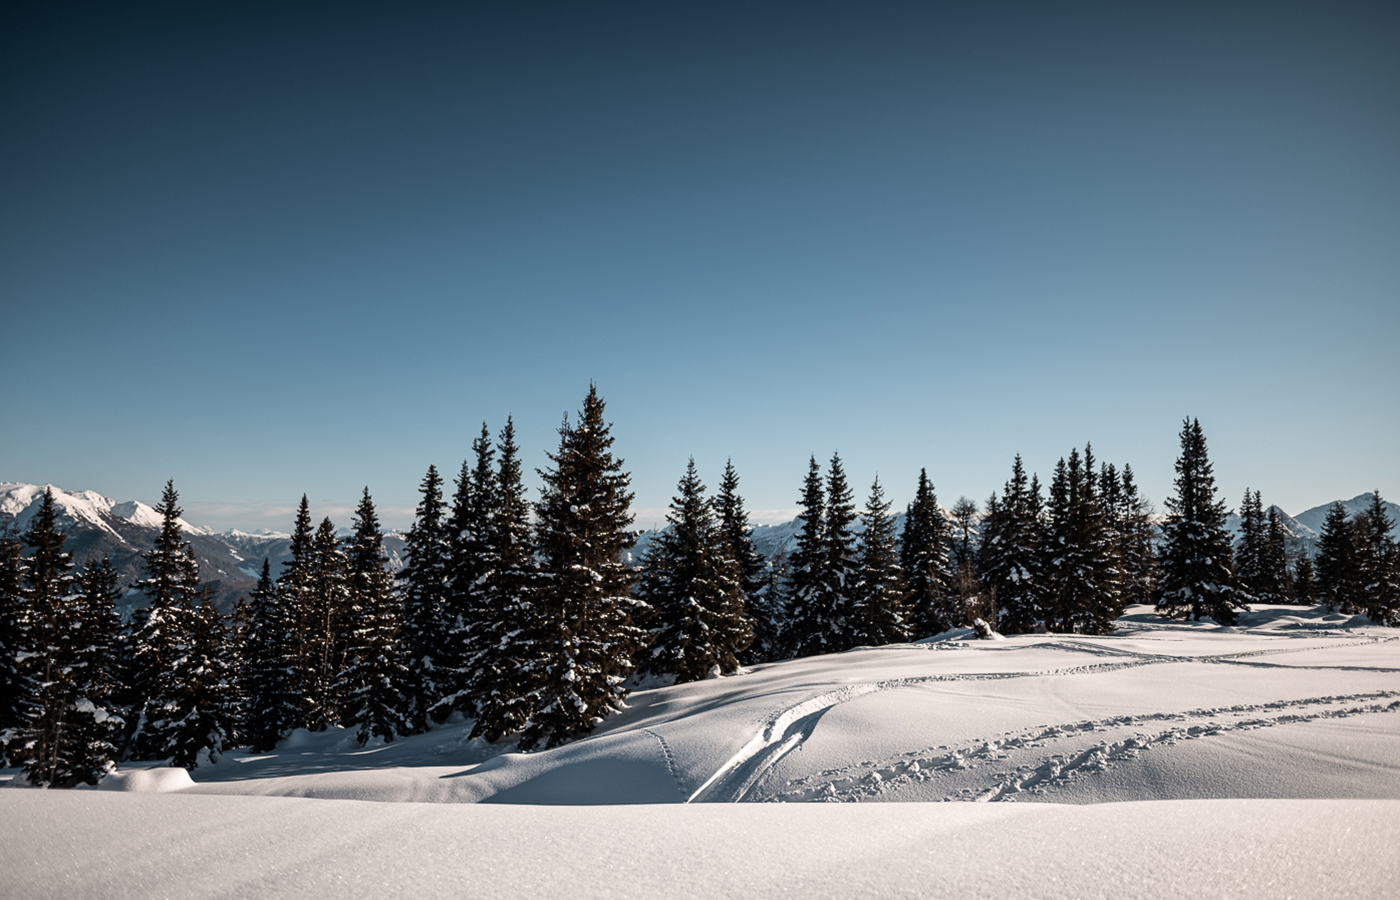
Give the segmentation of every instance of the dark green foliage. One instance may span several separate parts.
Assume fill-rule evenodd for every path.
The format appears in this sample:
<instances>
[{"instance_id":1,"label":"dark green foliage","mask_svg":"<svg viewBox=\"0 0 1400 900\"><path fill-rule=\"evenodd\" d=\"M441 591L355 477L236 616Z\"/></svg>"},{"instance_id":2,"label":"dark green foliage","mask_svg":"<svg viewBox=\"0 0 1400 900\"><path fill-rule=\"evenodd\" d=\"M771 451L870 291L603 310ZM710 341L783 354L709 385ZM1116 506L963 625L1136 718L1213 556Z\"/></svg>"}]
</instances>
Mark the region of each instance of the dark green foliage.
<instances>
[{"instance_id":1,"label":"dark green foliage","mask_svg":"<svg viewBox=\"0 0 1400 900\"><path fill-rule=\"evenodd\" d=\"M1292 594L1294 602L1303 605L1312 605L1318 602L1318 598L1314 565L1311 558L1305 550L1300 552L1294 565L1292 584Z\"/></svg>"},{"instance_id":2,"label":"dark green foliage","mask_svg":"<svg viewBox=\"0 0 1400 900\"><path fill-rule=\"evenodd\" d=\"M1114 531L1118 540L1117 548L1122 605L1148 604L1153 603L1157 580L1157 565L1154 530L1151 518L1151 505L1139 494L1130 465L1124 464L1121 474L1115 504L1111 510Z\"/></svg>"},{"instance_id":3,"label":"dark green foliage","mask_svg":"<svg viewBox=\"0 0 1400 900\"><path fill-rule=\"evenodd\" d=\"M1367 615L1375 623L1392 626L1400 624L1400 550L1390 536L1394 524L1389 518L1378 490L1372 492L1370 503L1356 518L1355 528L1356 538L1357 576Z\"/></svg>"},{"instance_id":4,"label":"dark green foliage","mask_svg":"<svg viewBox=\"0 0 1400 900\"><path fill-rule=\"evenodd\" d=\"M482 585L482 618L476 621L481 638L472 642L473 654L465 660L464 669L470 677L463 697L454 699L455 708L474 711L477 719L470 736L494 742L523 729L532 711L531 703L541 684L547 658L545 633L535 625L542 618L536 613L534 548L529 521L530 505L526 497L513 424L509 417L499 436L500 457L495 477L495 501L484 551L490 575Z\"/></svg>"},{"instance_id":5,"label":"dark green foliage","mask_svg":"<svg viewBox=\"0 0 1400 900\"><path fill-rule=\"evenodd\" d=\"M549 456L553 468L538 472L545 483L537 510L540 581L534 597L531 627L542 656L530 664L540 675L540 685L531 698L534 710L520 742L522 750L544 743L549 747L587 733L621 705L627 693L625 681L632 673L632 655L645 644L646 634L632 622L631 576L621 555L633 546L630 479L610 450L614 440L603 417L604 403L592 385L575 426L561 425L559 450Z\"/></svg>"},{"instance_id":6,"label":"dark green foliage","mask_svg":"<svg viewBox=\"0 0 1400 900\"><path fill-rule=\"evenodd\" d=\"M450 704L466 714L475 715L480 712L477 701L489 676L482 666L493 666L496 655L493 649L500 640L499 625L501 610L494 606L492 585L496 578L495 536L500 487L493 467L495 454L487 428L483 422L481 434L473 443L474 467L465 460L459 478L449 528L452 538L449 566L448 618L453 624L450 639L450 662L457 672Z\"/></svg>"},{"instance_id":7,"label":"dark green foliage","mask_svg":"<svg viewBox=\"0 0 1400 900\"><path fill-rule=\"evenodd\" d=\"M349 561L336 534L336 529L330 518L324 518L314 536L309 588L302 611L303 631L303 700L306 728L315 731L342 724L342 706L344 699L340 683L340 674L347 664L352 632L360 626L352 605L348 580Z\"/></svg>"},{"instance_id":8,"label":"dark green foliage","mask_svg":"<svg viewBox=\"0 0 1400 900\"><path fill-rule=\"evenodd\" d=\"M890 506L877 477L873 484L862 516L865 526L859 560L860 564L859 579L854 592L854 601L851 619L851 641L856 645L879 645L902 642L909 638L904 604L907 594L896 546L893 517L889 513Z\"/></svg>"},{"instance_id":9,"label":"dark green foliage","mask_svg":"<svg viewBox=\"0 0 1400 900\"><path fill-rule=\"evenodd\" d=\"M400 607L387 566L382 533L374 506L367 488L356 511L349 547L346 584L348 632L346 663L335 690L342 699L344 725L357 727L357 740L362 746L373 736L388 742L408 732L407 705L401 689L407 673L399 651Z\"/></svg>"},{"instance_id":10,"label":"dark green foliage","mask_svg":"<svg viewBox=\"0 0 1400 900\"><path fill-rule=\"evenodd\" d=\"M442 481L435 467L430 465L420 488L421 496L414 522L405 537L405 564L398 577L402 587L402 629L400 640L406 673L404 690L409 702L406 712L411 732L421 732L427 729L430 706L453 691L457 680L453 675L447 643L451 624L446 617L450 544L442 492Z\"/></svg>"},{"instance_id":11,"label":"dark green foliage","mask_svg":"<svg viewBox=\"0 0 1400 900\"><path fill-rule=\"evenodd\" d=\"M231 742L237 712L225 621L206 593L198 607L182 618L188 625L180 653L166 672L157 679L155 693L146 706L145 743L148 758L170 758L171 765L194 769L204 755L215 762Z\"/></svg>"},{"instance_id":12,"label":"dark green foliage","mask_svg":"<svg viewBox=\"0 0 1400 900\"><path fill-rule=\"evenodd\" d=\"M1319 601L1335 611L1350 615L1362 612L1365 604L1357 566L1356 535L1345 509L1339 501L1329 508L1319 536L1316 560L1316 588Z\"/></svg>"},{"instance_id":13,"label":"dark green foliage","mask_svg":"<svg viewBox=\"0 0 1400 900\"><path fill-rule=\"evenodd\" d=\"M909 594L906 604L912 637L918 639L940 633L962 623L953 621L960 618L948 564L948 525L938 505L934 490L925 470L921 469L914 500L907 508L905 526L901 537L900 558Z\"/></svg>"},{"instance_id":14,"label":"dark green foliage","mask_svg":"<svg viewBox=\"0 0 1400 900\"><path fill-rule=\"evenodd\" d=\"M1234 577L1230 539L1223 525L1225 513L1223 503L1217 500L1213 468L1208 458L1205 439L1198 420L1185 420L1181 434L1181 453L1176 462L1175 495L1167 501L1168 517L1164 525L1156 609L1170 617L1189 616L1193 621L1208 616L1223 625L1234 625L1238 620L1237 610L1246 609L1245 596Z\"/></svg>"},{"instance_id":15,"label":"dark green foliage","mask_svg":"<svg viewBox=\"0 0 1400 900\"><path fill-rule=\"evenodd\" d=\"M810 460L801 498L799 515L803 524L796 538L796 545L787 561L785 608L787 615L783 634L784 656L802 656L822 652L824 645L824 624L818 607L822 574L826 559L825 544L825 499L819 467L813 455Z\"/></svg>"},{"instance_id":16,"label":"dark green foliage","mask_svg":"<svg viewBox=\"0 0 1400 900\"><path fill-rule=\"evenodd\" d=\"M769 587L768 563L755 551L751 537L752 531L742 497L738 494L739 478L731 459L726 465L714 503L716 515L728 546L728 551L738 567L739 582L744 598L745 611L752 623L753 641L739 654L741 663L749 664L768 661L777 650L781 621L780 598Z\"/></svg>"},{"instance_id":17,"label":"dark green foliage","mask_svg":"<svg viewBox=\"0 0 1400 900\"><path fill-rule=\"evenodd\" d=\"M1262 593L1267 591L1267 572L1265 556L1265 521L1260 492L1247 489L1239 511L1240 523L1240 534L1235 547L1235 572L1242 588L1251 599L1259 599Z\"/></svg>"},{"instance_id":18,"label":"dark green foliage","mask_svg":"<svg viewBox=\"0 0 1400 900\"><path fill-rule=\"evenodd\" d=\"M1293 590L1288 569L1288 533L1283 526L1277 506L1270 505L1265 518L1260 564L1260 576L1254 592L1259 602L1279 604L1293 602Z\"/></svg>"},{"instance_id":19,"label":"dark green foliage","mask_svg":"<svg viewBox=\"0 0 1400 900\"><path fill-rule=\"evenodd\" d=\"M983 606L977 570L978 562L976 557L977 543L976 539L978 510L976 502L964 496L959 498L949 512L952 534L949 544L952 554L953 569L950 583L953 601L950 607L956 625L968 625L976 616L983 615L994 618Z\"/></svg>"},{"instance_id":20,"label":"dark green foliage","mask_svg":"<svg viewBox=\"0 0 1400 900\"><path fill-rule=\"evenodd\" d=\"M982 526L980 553L982 584L999 611L998 630L1008 634L1029 633L1043 622L1047 593L1044 571L1042 506L1043 502L1038 481L1028 482L1019 453L1013 463L1012 477L1006 483L1001 497L994 507L990 504Z\"/></svg>"},{"instance_id":21,"label":"dark green foliage","mask_svg":"<svg viewBox=\"0 0 1400 900\"><path fill-rule=\"evenodd\" d=\"M1113 630L1115 620L1122 612L1122 599L1119 587L1115 536L1109 532L1099 501L1091 447L1087 446L1082 460L1077 450L1072 451L1067 464L1063 458L1058 462L1050 491L1049 527L1045 555L1049 597L1045 626L1053 632L1100 634Z\"/></svg>"},{"instance_id":22,"label":"dark green foliage","mask_svg":"<svg viewBox=\"0 0 1400 900\"><path fill-rule=\"evenodd\" d=\"M745 612L738 564L731 554L731 541L716 518L691 458L666 517L672 526L658 537L647 553L637 594L650 607L649 624L652 645L643 655L639 670L659 675L674 675L677 683L699 680L714 675L731 675L739 666L738 656L752 641L752 626Z\"/></svg>"},{"instance_id":23,"label":"dark green foliage","mask_svg":"<svg viewBox=\"0 0 1400 900\"><path fill-rule=\"evenodd\" d=\"M266 752L301 722L301 711L298 670L297 616L272 581L269 562L265 558L260 577L249 605L249 622L243 646L242 692L244 704L243 738L255 753Z\"/></svg>"},{"instance_id":24,"label":"dark green foliage","mask_svg":"<svg viewBox=\"0 0 1400 900\"><path fill-rule=\"evenodd\" d=\"M22 541L8 532L0 536L0 764L2 764L11 740L16 737L24 719L24 698L27 691L26 678L20 663L21 655L27 652L31 643L29 633L29 607L24 595L23 584L28 565L22 556Z\"/></svg>"},{"instance_id":25,"label":"dark green foliage","mask_svg":"<svg viewBox=\"0 0 1400 900\"><path fill-rule=\"evenodd\" d=\"M316 679L316 636L324 626L323 616L318 618L314 600L314 582L316 563L315 539L307 497L303 494L296 514L290 542L290 555L276 584L281 608L294 627L291 664L294 670L294 679L299 700L296 714L287 724L287 729L308 727L313 717L311 707L311 688Z\"/></svg>"}]
</instances>

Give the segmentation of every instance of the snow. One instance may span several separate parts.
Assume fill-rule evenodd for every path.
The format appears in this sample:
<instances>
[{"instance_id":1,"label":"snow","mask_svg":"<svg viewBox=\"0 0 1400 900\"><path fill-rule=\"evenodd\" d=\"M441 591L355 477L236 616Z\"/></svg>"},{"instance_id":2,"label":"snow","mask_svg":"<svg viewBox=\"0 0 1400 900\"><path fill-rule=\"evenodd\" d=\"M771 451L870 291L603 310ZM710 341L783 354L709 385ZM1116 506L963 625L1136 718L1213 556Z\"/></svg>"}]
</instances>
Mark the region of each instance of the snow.
<instances>
[{"instance_id":1,"label":"snow","mask_svg":"<svg viewBox=\"0 0 1400 900\"><path fill-rule=\"evenodd\" d=\"M349 731L296 732L269 754L234 753L197 769L125 769L103 781L104 791L0 790L0 837L8 891L19 897L198 895L348 897L379 895L636 897L905 896L1008 897L1391 897L1400 888L1400 632L1322 610L1278 606L1245 613L1237 627L1162 621L1146 608L1133 608L1109 636L1031 635L979 641L965 630L933 640L751 667L731 677L640 690L590 738L528 755L468 739L471 722L455 720L419 736L360 748Z\"/></svg>"},{"instance_id":2,"label":"snow","mask_svg":"<svg viewBox=\"0 0 1400 900\"><path fill-rule=\"evenodd\" d=\"M159 528L162 524L162 517L153 508L139 501L127 501L119 503L94 491L87 490L72 492L48 485L0 482L0 516L13 519L15 530L24 530L38 511L46 489L52 490L56 509L60 521L71 523L85 522L120 538L110 519L114 518L123 519L140 526ZM182 531L193 534L212 534L210 529L191 525L183 519L178 519Z\"/></svg>"}]
</instances>

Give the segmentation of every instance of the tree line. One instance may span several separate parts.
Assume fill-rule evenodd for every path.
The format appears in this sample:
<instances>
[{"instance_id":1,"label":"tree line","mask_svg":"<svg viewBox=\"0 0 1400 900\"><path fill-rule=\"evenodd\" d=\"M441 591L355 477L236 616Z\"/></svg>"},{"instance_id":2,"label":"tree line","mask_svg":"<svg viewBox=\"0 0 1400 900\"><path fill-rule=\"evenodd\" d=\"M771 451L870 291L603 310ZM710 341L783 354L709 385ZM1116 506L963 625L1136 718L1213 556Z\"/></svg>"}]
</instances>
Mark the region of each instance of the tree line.
<instances>
[{"instance_id":1,"label":"tree line","mask_svg":"<svg viewBox=\"0 0 1400 900\"><path fill-rule=\"evenodd\" d=\"M1161 614L1234 624L1250 602L1320 602L1389 625L1400 624L1400 556L1378 493L1357 517L1332 507L1315 561L1290 546L1276 510L1247 490L1238 542L1230 540L1199 422L1187 420L1166 520L1156 522L1127 465L1098 464L1090 445L1058 461L1047 492L1016 456L1008 482L982 508L963 498L946 514L923 470L899 531L878 477L859 511L838 454L823 469L812 457L801 492L801 527L791 552L767 560L755 551L737 473L729 463L712 498L690 460L661 532L633 566L632 496L595 388L573 423L565 418L536 502L527 499L511 420L494 441L484 425L447 498L443 477L430 465L398 575L389 574L377 512L366 489L344 540L328 518L314 528L305 496L296 514L288 561L275 578L266 559L256 589L226 617L213 607L179 526L178 494L168 482L158 509L164 523L135 588L150 600L123 624L115 609L122 589L108 559L89 560L76 576L48 491L26 533L0 541L0 736L7 759L40 785L94 783L120 759L153 759L193 768L235 746L265 753L293 729L352 728L361 744L418 733L457 714L472 722L472 738L515 741L520 750L551 747L591 732L645 678L689 681L733 673L744 665L923 638L965 626L982 631L1105 634L1130 604L1153 603Z\"/></svg>"}]
</instances>

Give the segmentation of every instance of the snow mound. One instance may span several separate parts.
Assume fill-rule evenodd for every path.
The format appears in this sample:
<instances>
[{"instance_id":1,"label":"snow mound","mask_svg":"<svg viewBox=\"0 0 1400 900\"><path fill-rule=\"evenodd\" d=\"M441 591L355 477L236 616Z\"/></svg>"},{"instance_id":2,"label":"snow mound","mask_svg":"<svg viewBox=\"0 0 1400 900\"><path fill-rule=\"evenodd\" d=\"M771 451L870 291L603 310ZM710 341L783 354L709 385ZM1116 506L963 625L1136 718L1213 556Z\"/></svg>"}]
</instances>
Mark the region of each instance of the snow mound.
<instances>
[{"instance_id":1,"label":"snow mound","mask_svg":"<svg viewBox=\"0 0 1400 900\"><path fill-rule=\"evenodd\" d=\"M102 779L97 786L97 790L130 793L170 793L194 787L195 783L186 769L181 767L160 767L162 768L139 769L112 772Z\"/></svg>"}]
</instances>

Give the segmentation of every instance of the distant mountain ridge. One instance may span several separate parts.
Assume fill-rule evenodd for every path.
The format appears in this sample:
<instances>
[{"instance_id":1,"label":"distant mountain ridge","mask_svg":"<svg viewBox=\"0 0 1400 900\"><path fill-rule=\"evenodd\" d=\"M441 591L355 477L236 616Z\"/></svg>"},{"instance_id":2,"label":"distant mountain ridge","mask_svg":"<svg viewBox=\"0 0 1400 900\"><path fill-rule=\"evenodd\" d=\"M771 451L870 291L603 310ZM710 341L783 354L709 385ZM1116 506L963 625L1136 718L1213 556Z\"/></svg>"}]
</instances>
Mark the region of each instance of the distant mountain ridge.
<instances>
[{"instance_id":1,"label":"distant mountain ridge","mask_svg":"<svg viewBox=\"0 0 1400 900\"><path fill-rule=\"evenodd\" d=\"M52 488L59 525L68 535L67 547L79 567L91 558L109 557L126 587L145 574L141 555L151 549L163 520L153 508L139 501L117 502L92 490L68 491L54 486L0 482L0 532L23 533L38 510L46 488ZM264 557L270 561L274 578L281 574L283 565L290 557L290 535L273 532L250 534L233 529L219 534L206 527L195 526L181 519L180 525L196 556L202 581L211 588L215 604L227 613L241 596L246 597L254 588ZM393 571L402 567L404 543L400 535L387 533L384 543ZM139 605L143 600L139 594L127 593L127 606Z\"/></svg>"}]
</instances>

